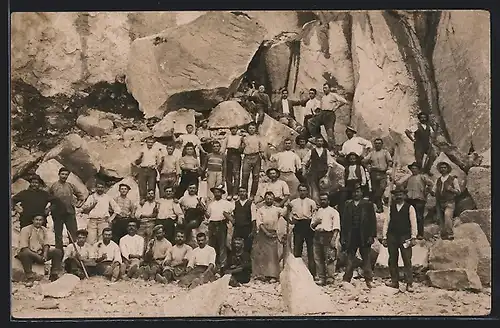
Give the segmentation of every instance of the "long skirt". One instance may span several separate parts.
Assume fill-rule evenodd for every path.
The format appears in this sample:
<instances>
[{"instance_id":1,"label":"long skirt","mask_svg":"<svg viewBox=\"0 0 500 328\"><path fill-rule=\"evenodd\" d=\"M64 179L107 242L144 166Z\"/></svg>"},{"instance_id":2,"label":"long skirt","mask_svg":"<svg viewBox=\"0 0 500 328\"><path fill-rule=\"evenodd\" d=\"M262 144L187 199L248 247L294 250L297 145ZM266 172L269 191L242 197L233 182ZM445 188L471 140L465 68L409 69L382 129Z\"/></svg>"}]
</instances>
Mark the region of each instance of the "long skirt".
<instances>
[{"instance_id":1,"label":"long skirt","mask_svg":"<svg viewBox=\"0 0 500 328\"><path fill-rule=\"evenodd\" d=\"M251 254L252 260L252 276L261 278L266 277L279 279L280 271L279 263L278 244L278 237L272 238L266 236L260 229L254 240Z\"/></svg>"}]
</instances>

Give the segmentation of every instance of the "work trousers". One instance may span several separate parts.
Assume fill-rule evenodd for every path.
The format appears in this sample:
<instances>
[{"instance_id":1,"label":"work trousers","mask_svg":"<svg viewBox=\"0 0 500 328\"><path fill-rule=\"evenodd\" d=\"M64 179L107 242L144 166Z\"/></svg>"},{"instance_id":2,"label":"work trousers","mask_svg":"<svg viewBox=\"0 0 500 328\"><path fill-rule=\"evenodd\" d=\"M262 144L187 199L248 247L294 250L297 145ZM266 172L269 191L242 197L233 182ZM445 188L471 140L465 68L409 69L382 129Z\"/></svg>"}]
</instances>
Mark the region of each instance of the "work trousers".
<instances>
[{"instance_id":1,"label":"work trousers","mask_svg":"<svg viewBox=\"0 0 500 328\"><path fill-rule=\"evenodd\" d=\"M404 271L406 283L411 285L413 282L412 261L411 263L412 255L412 247L404 248L403 244L410 236L400 236L388 234L387 237L387 243L389 259L388 262L391 279L393 283L399 283L399 267L398 263L399 259L399 252L400 250L404 266Z\"/></svg>"},{"instance_id":2,"label":"work trousers","mask_svg":"<svg viewBox=\"0 0 500 328\"><path fill-rule=\"evenodd\" d=\"M180 182L175 194L176 198L179 199L183 196L187 189L188 189L189 185L194 184L198 187L199 187L199 173L185 170L182 170Z\"/></svg>"},{"instance_id":3,"label":"work trousers","mask_svg":"<svg viewBox=\"0 0 500 328\"><path fill-rule=\"evenodd\" d=\"M435 153L432 147L433 146L422 146L415 144L414 145L414 154L416 163L422 168L422 172L425 173L429 173L436 157ZM428 155L425 163L423 163L424 157L424 155Z\"/></svg>"},{"instance_id":4,"label":"work trousers","mask_svg":"<svg viewBox=\"0 0 500 328\"><path fill-rule=\"evenodd\" d=\"M248 186L250 175L252 173L252 183L250 191L250 197L255 197L258 188L260 171L261 169L261 158L259 153L252 154L248 154L244 156L242 166L242 186L248 190Z\"/></svg>"},{"instance_id":5,"label":"work trousers","mask_svg":"<svg viewBox=\"0 0 500 328\"><path fill-rule=\"evenodd\" d=\"M138 182L139 194L141 199L145 199L147 194L147 191L151 189L156 191L156 183L157 173L156 169L148 167L139 167L138 172L138 177L137 175Z\"/></svg>"},{"instance_id":6,"label":"work trousers","mask_svg":"<svg viewBox=\"0 0 500 328\"><path fill-rule=\"evenodd\" d=\"M372 202L377 205L377 209L383 210L382 197L383 199L384 192L387 186L387 176L386 171L375 169L370 170L370 175L372 186Z\"/></svg>"},{"instance_id":7,"label":"work trousers","mask_svg":"<svg viewBox=\"0 0 500 328\"><path fill-rule=\"evenodd\" d=\"M87 229L88 233L87 242L92 245L99 241L102 238L103 230L111 225L110 224L109 225L108 218L89 218L88 221L87 225Z\"/></svg>"},{"instance_id":8,"label":"work trousers","mask_svg":"<svg viewBox=\"0 0 500 328\"><path fill-rule=\"evenodd\" d=\"M438 223L440 227L441 238L453 237L453 216L455 208L455 201L442 201L436 200L436 214Z\"/></svg>"},{"instance_id":9,"label":"work trousers","mask_svg":"<svg viewBox=\"0 0 500 328\"><path fill-rule=\"evenodd\" d=\"M310 228L311 220L306 219L302 220L298 220L295 224L293 230L293 251L294 257L298 258L302 257L304 242L306 245L307 256L308 262L308 268L311 274L315 277L317 267L315 262L313 241L314 239L314 231Z\"/></svg>"},{"instance_id":10,"label":"work trousers","mask_svg":"<svg viewBox=\"0 0 500 328\"><path fill-rule=\"evenodd\" d=\"M219 269L222 269L226 267L227 259L227 227L226 220L221 221L210 221L208 225L209 245L215 249L216 253L216 264Z\"/></svg>"},{"instance_id":11,"label":"work trousers","mask_svg":"<svg viewBox=\"0 0 500 328\"><path fill-rule=\"evenodd\" d=\"M356 254L359 248L359 250L362 260L362 266L363 272L365 279L365 281L370 282L373 280L373 274L371 262L371 246L361 246L357 246L351 247L347 250L347 263L345 272L343 277L343 281L350 282L353 276L354 270L355 268Z\"/></svg>"},{"instance_id":12,"label":"work trousers","mask_svg":"<svg viewBox=\"0 0 500 328\"><path fill-rule=\"evenodd\" d=\"M209 190L224 183L222 175L222 171L207 171L207 196L208 200L213 200L214 198L213 193Z\"/></svg>"},{"instance_id":13,"label":"work trousers","mask_svg":"<svg viewBox=\"0 0 500 328\"><path fill-rule=\"evenodd\" d=\"M308 121L308 129L313 136L320 136L320 128L322 125L325 127L328 138L328 143L331 148L335 146L335 142L334 127L336 120L336 116L335 112L326 110L321 110L318 114L312 117Z\"/></svg>"},{"instance_id":14,"label":"work trousers","mask_svg":"<svg viewBox=\"0 0 500 328\"><path fill-rule=\"evenodd\" d=\"M318 231L314 233L314 258L316 265L316 269L317 275L320 279L324 280L327 278L333 278L333 273L326 269L329 267L330 258L332 258L331 251L332 253L331 242L333 235L333 231Z\"/></svg>"},{"instance_id":15,"label":"work trousers","mask_svg":"<svg viewBox=\"0 0 500 328\"><path fill-rule=\"evenodd\" d=\"M21 262L23 269L26 274L32 274L32 266L34 263L39 264L44 264L42 256L28 248L24 248L18 253L17 257ZM49 249L48 254L48 260L51 260L51 274L58 273L62 268L61 264L62 260L63 254L61 250L56 248L57 249Z\"/></svg>"},{"instance_id":16,"label":"work trousers","mask_svg":"<svg viewBox=\"0 0 500 328\"><path fill-rule=\"evenodd\" d=\"M117 262L105 261L97 264L96 269L96 273L107 278L111 278L112 277L118 279L122 271L121 266L124 265Z\"/></svg>"},{"instance_id":17,"label":"work trousers","mask_svg":"<svg viewBox=\"0 0 500 328\"><path fill-rule=\"evenodd\" d=\"M424 218L425 206L426 202L425 200L415 199L408 199L407 201L410 205L414 207L416 214L417 218L417 222L418 236L423 236L424 234Z\"/></svg>"},{"instance_id":18,"label":"work trousers","mask_svg":"<svg viewBox=\"0 0 500 328\"><path fill-rule=\"evenodd\" d=\"M66 228L75 242L76 240L77 223L75 213L68 213L58 214L54 213L52 216L54 225L55 243L55 247L58 249L63 250L63 238L62 234L64 225L66 225Z\"/></svg>"},{"instance_id":19,"label":"work trousers","mask_svg":"<svg viewBox=\"0 0 500 328\"><path fill-rule=\"evenodd\" d=\"M242 163L241 153L238 149L227 148L226 167L226 175L227 193L232 196L237 195L240 182L240 171Z\"/></svg>"}]
</instances>

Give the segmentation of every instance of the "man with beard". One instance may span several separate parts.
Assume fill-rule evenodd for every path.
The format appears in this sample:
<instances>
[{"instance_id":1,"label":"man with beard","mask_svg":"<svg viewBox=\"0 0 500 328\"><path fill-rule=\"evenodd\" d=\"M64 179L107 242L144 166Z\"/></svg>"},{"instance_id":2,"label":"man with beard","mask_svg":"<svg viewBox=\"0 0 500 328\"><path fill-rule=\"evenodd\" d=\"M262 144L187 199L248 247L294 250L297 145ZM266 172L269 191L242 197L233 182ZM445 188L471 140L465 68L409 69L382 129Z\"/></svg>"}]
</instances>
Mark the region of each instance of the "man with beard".
<instances>
[{"instance_id":1,"label":"man with beard","mask_svg":"<svg viewBox=\"0 0 500 328\"><path fill-rule=\"evenodd\" d=\"M101 275L109 279L113 282L115 282L119 279L121 270L122 262L123 264L120 248L115 242L111 240L112 236L112 230L109 228L105 228L103 231L102 241L99 241L96 246L96 260L97 266L96 268L97 274Z\"/></svg>"},{"instance_id":2,"label":"man with beard","mask_svg":"<svg viewBox=\"0 0 500 328\"><path fill-rule=\"evenodd\" d=\"M55 198L51 202L51 211L54 225L55 241L55 246L62 251L63 249L63 238L62 233L65 224L67 229L74 241L76 239L77 223L75 213L75 208L73 204L73 196L76 196L77 200L76 207L81 207L85 200L83 194L72 184L67 181L70 173L68 169L63 167L59 169L59 180L52 185L49 189L49 193Z\"/></svg>"},{"instance_id":3,"label":"man with beard","mask_svg":"<svg viewBox=\"0 0 500 328\"><path fill-rule=\"evenodd\" d=\"M115 219L112 221L113 241L118 244L121 238L127 234L128 223L131 219L135 217L135 214L137 207L128 196L127 196L131 188L130 186L124 183L119 183L119 196L113 199L119 205L120 211L116 213Z\"/></svg>"},{"instance_id":4,"label":"man with beard","mask_svg":"<svg viewBox=\"0 0 500 328\"><path fill-rule=\"evenodd\" d=\"M21 203L22 211L20 214L20 227L21 229L33 223L33 217L40 215L46 217L49 211L49 205L55 198L49 193L41 188L43 181L38 175L34 175L29 179L30 185L29 189L21 191L12 197L12 207L14 208L17 203ZM47 222L45 218L43 225L47 227Z\"/></svg>"},{"instance_id":5,"label":"man with beard","mask_svg":"<svg viewBox=\"0 0 500 328\"><path fill-rule=\"evenodd\" d=\"M145 245L144 238L138 235L137 234L137 221L130 221L128 224L128 234L121 238L119 245L122 257L124 264L121 268L121 274L124 280L128 280L130 278L138 278L139 274L139 268L142 261L145 249ZM127 272L127 276L125 276L125 272Z\"/></svg>"},{"instance_id":6,"label":"man with beard","mask_svg":"<svg viewBox=\"0 0 500 328\"><path fill-rule=\"evenodd\" d=\"M146 245L153 236L153 230L158 215L159 205L157 201L155 201L155 190L152 189L148 191L145 202L141 205L139 207L136 212L136 217L139 221L139 228L137 233L144 238Z\"/></svg>"},{"instance_id":7,"label":"man with beard","mask_svg":"<svg viewBox=\"0 0 500 328\"><path fill-rule=\"evenodd\" d=\"M75 244L71 244L66 247L63 260L66 272L73 274L77 276L81 279L85 279L85 275L80 261L82 261L88 274L90 275L94 274L96 266L95 251L91 244L87 242L88 231L81 229L77 231L77 238Z\"/></svg>"},{"instance_id":8,"label":"man with beard","mask_svg":"<svg viewBox=\"0 0 500 328\"><path fill-rule=\"evenodd\" d=\"M228 265L228 269L224 271L227 274L231 274L229 285L233 287L239 287L243 283L247 283L250 281L251 273L251 262L250 255L244 249L244 242L243 238L238 238L233 239L233 244L232 251L230 255Z\"/></svg>"},{"instance_id":9,"label":"man with beard","mask_svg":"<svg viewBox=\"0 0 500 328\"><path fill-rule=\"evenodd\" d=\"M290 198L293 199L297 197L298 195L297 189L300 183L297 177L297 172L301 171L301 160L299 156L292 150L292 141L289 137L284 140L284 151L271 155L270 160L276 162L280 178L287 183L290 193Z\"/></svg>"},{"instance_id":10,"label":"man with beard","mask_svg":"<svg viewBox=\"0 0 500 328\"><path fill-rule=\"evenodd\" d=\"M382 148L383 146L383 142L381 138L376 138L374 141L374 148L363 160L363 162L366 166L368 168L371 181L372 193L371 201L377 205L377 213L383 213L383 205L382 200L387 184L387 172L393 165L393 160L388 150Z\"/></svg>"},{"instance_id":11,"label":"man with beard","mask_svg":"<svg viewBox=\"0 0 500 328\"><path fill-rule=\"evenodd\" d=\"M162 272L162 264L165 259L166 255L168 251L173 245L166 239L164 235L163 226L158 225L153 228L154 237L147 245L146 251L144 256L145 262L143 277L145 281L154 280L156 276L156 274Z\"/></svg>"},{"instance_id":12,"label":"man with beard","mask_svg":"<svg viewBox=\"0 0 500 328\"><path fill-rule=\"evenodd\" d=\"M207 239L205 233L198 233L196 237L198 247L191 252L191 256L187 266L186 273L179 281L179 286L191 289L203 284L213 281L217 278L215 277L216 269L215 265L216 257L216 253L215 249L207 244Z\"/></svg>"},{"instance_id":13,"label":"man with beard","mask_svg":"<svg viewBox=\"0 0 500 328\"><path fill-rule=\"evenodd\" d=\"M191 257L192 250L193 250L191 246L185 244L185 233L181 230L177 230L175 238L175 245L168 249L164 260L162 264L163 269L162 273L156 274L156 281L164 284L172 281L177 280L185 274L188 262Z\"/></svg>"},{"instance_id":14,"label":"man with beard","mask_svg":"<svg viewBox=\"0 0 500 328\"><path fill-rule=\"evenodd\" d=\"M256 230L256 223L255 219L256 209L255 205L248 198L248 192L246 188L240 186L239 191L239 200L235 200L234 217L234 226L233 239L238 238L242 238L244 243L244 251L250 253L251 251L253 238L253 234Z\"/></svg>"},{"instance_id":15,"label":"man with beard","mask_svg":"<svg viewBox=\"0 0 500 328\"><path fill-rule=\"evenodd\" d=\"M353 199L346 202L343 215L341 217L341 223L340 236L342 248L347 252L347 265L343 279L344 283L350 283L353 276L355 258L358 248L362 259L363 273L367 287L371 289L371 284L373 277L370 256L371 248L377 233L377 225L374 205L370 201L363 199L363 193L361 184L354 185L353 195Z\"/></svg>"}]
</instances>

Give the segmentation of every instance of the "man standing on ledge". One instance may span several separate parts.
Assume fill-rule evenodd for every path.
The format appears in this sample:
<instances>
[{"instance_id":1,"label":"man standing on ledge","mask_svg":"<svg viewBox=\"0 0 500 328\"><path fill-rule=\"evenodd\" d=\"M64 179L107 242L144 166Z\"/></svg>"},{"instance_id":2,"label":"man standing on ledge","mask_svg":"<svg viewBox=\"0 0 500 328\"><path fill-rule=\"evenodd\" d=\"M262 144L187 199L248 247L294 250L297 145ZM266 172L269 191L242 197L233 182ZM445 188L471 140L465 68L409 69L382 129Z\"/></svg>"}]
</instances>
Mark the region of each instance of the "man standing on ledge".
<instances>
[{"instance_id":1,"label":"man standing on ledge","mask_svg":"<svg viewBox=\"0 0 500 328\"><path fill-rule=\"evenodd\" d=\"M348 140L343 143L340 153L341 156L347 157L347 155L353 152L363 160L364 156L372 149L372 144L370 141L356 135L357 131L352 127L348 126L345 132L348 138ZM344 164L348 161L344 160L342 164L346 165Z\"/></svg>"},{"instance_id":2,"label":"man standing on ledge","mask_svg":"<svg viewBox=\"0 0 500 328\"><path fill-rule=\"evenodd\" d=\"M372 192L372 201L377 205L377 213L383 213L383 207L382 198L387 185L387 170L393 166L393 160L388 150L382 148L384 143L381 138L376 138L374 141L374 145L375 149L371 151L363 161L369 171L371 180Z\"/></svg>"},{"instance_id":3,"label":"man standing on ledge","mask_svg":"<svg viewBox=\"0 0 500 328\"><path fill-rule=\"evenodd\" d=\"M430 174L430 170L435 158L432 146L432 141L435 140L436 134L434 130L429 123L429 114L422 112L417 115L419 122L416 127L411 128L406 130L405 133L410 140L414 143L414 148L415 160L420 167L422 168L422 172L425 173Z\"/></svg>"}]
</instances>

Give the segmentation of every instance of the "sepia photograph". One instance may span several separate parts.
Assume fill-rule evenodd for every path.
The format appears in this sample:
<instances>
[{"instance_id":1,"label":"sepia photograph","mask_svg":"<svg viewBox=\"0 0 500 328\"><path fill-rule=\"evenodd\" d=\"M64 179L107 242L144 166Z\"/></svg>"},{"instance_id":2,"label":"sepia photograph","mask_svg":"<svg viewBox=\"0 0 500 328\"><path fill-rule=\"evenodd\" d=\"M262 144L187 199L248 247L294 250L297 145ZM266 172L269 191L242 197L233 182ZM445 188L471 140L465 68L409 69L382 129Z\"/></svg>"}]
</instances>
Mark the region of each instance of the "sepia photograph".
<instances>
[{"instance_id":1,"label":"sepia photograph","mask_svg":"<svg viewBox=\"0 0 500 328\"><path fill-rule=\"evenodd\" d=\"M485 316L491 313L491 140L490 13L485 10L308 10L262 11L177 11L13 12L10 16L10 235L11 319L85 319L210 317Z\"/></svg>"}]
</instances>

